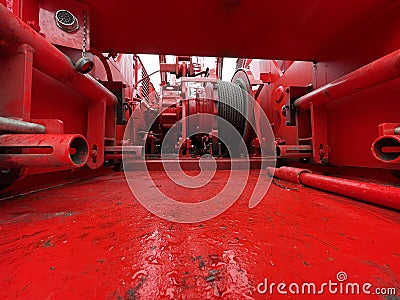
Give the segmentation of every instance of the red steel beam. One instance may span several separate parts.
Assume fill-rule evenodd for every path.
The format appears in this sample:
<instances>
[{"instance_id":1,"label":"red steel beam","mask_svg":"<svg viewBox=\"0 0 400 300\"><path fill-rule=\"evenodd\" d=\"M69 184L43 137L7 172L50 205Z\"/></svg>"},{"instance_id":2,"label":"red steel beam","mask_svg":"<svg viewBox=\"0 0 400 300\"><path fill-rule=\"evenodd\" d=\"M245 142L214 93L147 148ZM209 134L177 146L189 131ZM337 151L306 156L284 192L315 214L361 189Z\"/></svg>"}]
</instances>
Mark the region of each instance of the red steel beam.
<instances>
[{"instance_id":1,"label":"red steel beam","mask_svg":"<svg viewBox=\"0 0 400 300\"><path fill-rule=\"evenodd\" d=\"M300 109L309 110L311 103L316 104L331 102L356 93L400 77L400 50L397 50L346 75L316 90L296 100L294 104Z\"/></svg>"},{"instance_id":2,"label":"red steel beam","mask_svg":"<svg viewBox=\"0 0 400 300\"><path fill-rule=\"evenodd\" d=\"M45 38L35 31L20 19L7 9L4 5L0 4L0 39L2 47L11 48L24 44L28 44L35 50L33 60L34 67L46 74L54 78L92 100L97 101L106 101L107 105L114 105L118 99L108 90L93 78L89 75L82 74L77 71L69 58L55 47L48 42Z\"/></svg>"},{"instance_id":3,"label":"red steel beam","mask_svg":"<svg viewBox=\"0 0 400 300\"><path fill-rule=\"evenodd\" d=\"M400 210L400 188L392 186L358 181L313 174L309 170L289 167L281 167L279 168L267 168L268 174L273 175L281 179L326 191L372 203Z\"/></svg>"}]
</instances>

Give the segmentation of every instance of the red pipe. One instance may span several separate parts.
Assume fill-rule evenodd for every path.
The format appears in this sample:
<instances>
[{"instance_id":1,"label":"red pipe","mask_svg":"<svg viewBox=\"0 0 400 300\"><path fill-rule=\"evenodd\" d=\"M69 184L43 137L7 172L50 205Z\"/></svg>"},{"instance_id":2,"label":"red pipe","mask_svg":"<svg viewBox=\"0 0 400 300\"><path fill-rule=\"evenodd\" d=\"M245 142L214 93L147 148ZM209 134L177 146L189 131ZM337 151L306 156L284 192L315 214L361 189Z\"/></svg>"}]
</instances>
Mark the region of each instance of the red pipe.
<instances>
[{"instance_id":1,"label":"red pipe","mask_svg":"<svg viewBox=\"0 0 400 300\"><path fill-rule=\"evenodd\" d=\"M7 9L4 5L0 4L0 36L3 44L8 43L9 48L13 46L16 47L23 44L28 44L35 50L33 60L34 67L46 74L54 78L92 100L97 101L106 101L107 105L114 105L118 99L108 90L93 78L88 75L84 75L78 72L69 58L55 47L49 43L46 39L35 31L20 19Z\"/></svg>"},{"instance_id":2,"label":"red pipe","mask_svg":"<svg viewBox=\"0 0 400 300\"><path fill-rule=\"evenodd\" d=\"M25 121L8 118L0 117L0 131L6 132L23 133L45 133L46 129L46 127L42 125L29 122L25 122Z\"/></svg>"},{"instance_id":3,"label":"red pipe","mask_svg":"<svg viewBox=\"0 0 400 300\"><path fill-rule=\"evenodd\" d=\"M307 145L276 145L276 154L278 158L311 158L312 156L312 151L311 146Z\"/></svg>"},{"instance_id":4,"label":"red pipe","mask_svg":"<svg viewBox=\"0 0 400 300\"><path fill-rule=\"evenodd\" d=\"M88 144L86 140L82 135L76 134L6 134L0 136L0 149L3 148L8 151L13 151L17 153L0 154L0 166L9 167L18 167L22 166L35 167L81 167L87 162L88 156Z\"/></svg>"},{"instance_id":5,"label":"red pipe","mask_svg":"<svg viewBox=\"0 0 400 300\"><path fill-rule=\"evenodd\" d=\"M400 49L377 60L338 79L296 100L294 104L298 108L306 110L310 109L310 103L317 104L325 103L337 100L342 98L381 84L400 77Z\"/></svg>"},{"instance_id":6,"label":"red pipe","mask_svg":"<svg viewBox=\"0 0 400 300\"><path fill-rule=\"evenodd\" d=\"M267 168L268 174L273 175L281 179L326 191L372 203L400 210L400 188L392 186L371 183L332 177L322 175L312 174L309 170L289 167L283 167L279 168Z\"/></svg>"}]
</instances>

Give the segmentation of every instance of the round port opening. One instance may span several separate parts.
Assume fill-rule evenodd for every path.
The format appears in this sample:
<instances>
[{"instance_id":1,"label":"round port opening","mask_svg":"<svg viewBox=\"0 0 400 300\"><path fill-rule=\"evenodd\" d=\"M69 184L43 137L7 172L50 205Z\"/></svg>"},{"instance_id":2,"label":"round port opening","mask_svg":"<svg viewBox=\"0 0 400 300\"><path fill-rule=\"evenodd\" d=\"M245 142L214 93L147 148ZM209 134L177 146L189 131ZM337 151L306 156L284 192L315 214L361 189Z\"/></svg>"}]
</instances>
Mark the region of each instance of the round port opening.
<instances>
[{"instance_id":1,"label":"round port opening","mask_svg":"<svg viewBox=\"0 0 400 300\"><path fill-rule=\"evenodd\" d=\"M78 136L73 139L70 144L70 157L72 161L76 166L80 166L84 165L87 161L88 157L88 145L86 140L82 137Z\"/></svg>"},{"instance_id":2,"label":"round port opening","mask_svg":"<svg viewBox=\"0 0 400 300\"><path fill-rule=\"evenodd\" d=\"M373 143L372 147L372 151L374 155L377 159L382 161L385 162L400 162L400 137L394 136L384 136L379 138Z\"/></svg>"},{"instance_id":3,"label":"round port opening","mask_svg":"<svg viewBox=\"0 0 400 300\"><path fill-rule=\"evenodd\" d=\"M61 29L67 32L71 32L75 31L79 29L79 24L77 19L70 11L66 10L58 10L55 14L55 18L57 26Z\"/></svg>"}]
</instances>

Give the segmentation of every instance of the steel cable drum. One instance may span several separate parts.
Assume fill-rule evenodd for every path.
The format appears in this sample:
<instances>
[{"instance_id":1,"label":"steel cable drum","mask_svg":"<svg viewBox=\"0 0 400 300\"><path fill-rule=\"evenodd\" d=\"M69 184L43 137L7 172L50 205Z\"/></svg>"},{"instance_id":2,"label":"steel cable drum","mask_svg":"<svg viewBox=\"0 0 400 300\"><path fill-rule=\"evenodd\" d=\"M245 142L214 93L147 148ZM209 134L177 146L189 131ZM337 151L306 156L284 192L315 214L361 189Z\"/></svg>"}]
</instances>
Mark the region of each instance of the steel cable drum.
<instances>
[{"instance_id":1,"label":"steel cable drum","mask_svg":"<svg viewBox=\"0 0 400 300\"><path fill-rule=\"evenodd\" d=\"M222 81L218 82L218 116L224 119L234 126L247 144L249 139L249 127L248 122L250 115L252 103L248 99L251 95L248 90L251 87L246 73L241 70L237 70L232 80L234 83ZM219 121L218 128L219 132L224 132L224 125ZM231 155L237 156L246 149L238 149L237 153L231 153ZM234 142L238 145L240 144L238 140Z\"/></svg>"}]
</instances>

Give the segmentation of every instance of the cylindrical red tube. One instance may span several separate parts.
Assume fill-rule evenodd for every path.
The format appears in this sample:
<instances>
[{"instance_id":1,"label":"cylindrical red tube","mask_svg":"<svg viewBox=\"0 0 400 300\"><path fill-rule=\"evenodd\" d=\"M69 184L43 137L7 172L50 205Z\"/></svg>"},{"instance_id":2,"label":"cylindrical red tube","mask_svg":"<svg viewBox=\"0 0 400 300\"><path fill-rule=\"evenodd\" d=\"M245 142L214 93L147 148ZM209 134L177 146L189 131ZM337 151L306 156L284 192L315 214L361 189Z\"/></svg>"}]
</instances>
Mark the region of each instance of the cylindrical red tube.
<instances>
[{"instance_id":1,"label":"cylindrical red tube","mask_svg":"<svg viewBox=\"0 0 400 300\"><path fill-rule=\"evenodd\" d=\"M331 177L322 175L312 174L309 170L289 167L283 167L275 169L273 168L268 168L268 173L271 174L281 179L301 184L326 191L372 203L400 210L400 188L392 186L358 181Z\"/></svg>"},{"instance_id":2,"label":"cylindrical red tube","mask_svg":"<svg viewBox=\"0 0 400 300\"><path fill-rule=\"evenodd\" d=\"M70 167L74 168L83 166L87 161L88 157L88 144L86 140L82 135L76 134L6 134L0 136L0 147L10 152L5 154L0 154L0 166L7 167L18 167L22 166L35 167Z\"/></svg>"},{"instance_id":3,"label":"cylindrical red tube","mask_svg":"<svg viewBox=\"0 0 400 300\"><path fill-rule=\"evenodd\" d=\"M321 88L317 89L312 92L301 97L294 102L295 106L301 109L307 110L310 109L310 103L319 104L330 102L356 93L400 77L400 49L385 56L338 79L329 83Z\"/></svg>"}]
</instances>

